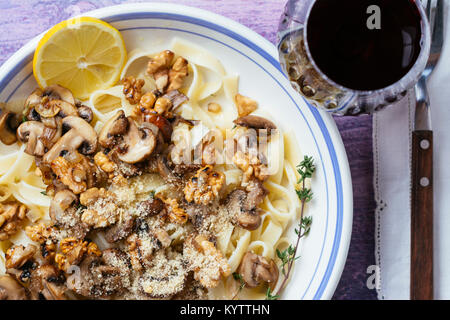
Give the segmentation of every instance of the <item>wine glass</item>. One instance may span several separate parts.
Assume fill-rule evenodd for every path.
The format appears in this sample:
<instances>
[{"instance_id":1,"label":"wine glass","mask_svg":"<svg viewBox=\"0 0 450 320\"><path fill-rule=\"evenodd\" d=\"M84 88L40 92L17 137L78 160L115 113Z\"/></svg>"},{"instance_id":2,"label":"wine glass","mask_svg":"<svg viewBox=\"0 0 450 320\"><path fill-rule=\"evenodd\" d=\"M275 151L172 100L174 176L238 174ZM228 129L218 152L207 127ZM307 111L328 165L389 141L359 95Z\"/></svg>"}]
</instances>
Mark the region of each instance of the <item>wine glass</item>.
<instances>
[{"instance_id":1,"label":"wine glass","mask_svg":"<svg viewBox=\"0 0 450 320\"><path fill-rule=\"evenodd\" d=\"M419 78L426 65L430 49L431 38L429 25L424 9L419 0L408 0L416 7L420 17L420 53L412 66L401 79L382 88L365 90L351 88L331 79L327 74L320 69L312 54L308 41L308 33L315 30L308 30L308 23L312 10L317 3L331 0L288 0L284 12L280 20L278 32L278 49L282 68L288 77L294 89L307 99L309 103L318 108L340 115L355 115L373 113L399 100L407 94L408 89L412 88ZM339 18L345 20L345 13ZM369 78L373 74L367 74ZM343 1L335 1L341 3Z\"/></svg>"}]
</instances>

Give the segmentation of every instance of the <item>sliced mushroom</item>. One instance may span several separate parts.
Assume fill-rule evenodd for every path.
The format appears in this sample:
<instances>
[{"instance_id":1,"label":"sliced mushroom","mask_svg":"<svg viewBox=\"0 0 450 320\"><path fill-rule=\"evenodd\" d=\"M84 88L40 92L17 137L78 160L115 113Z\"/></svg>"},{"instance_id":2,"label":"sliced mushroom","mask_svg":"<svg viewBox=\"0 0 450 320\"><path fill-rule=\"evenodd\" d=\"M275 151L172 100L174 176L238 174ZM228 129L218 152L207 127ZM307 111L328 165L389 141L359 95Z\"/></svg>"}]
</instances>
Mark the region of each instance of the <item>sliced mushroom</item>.
<instances>
[{"instance_id":1,"label":"sliced mushroom","mask_svg":"<svg viewBox=\"0 0 450 320\"><path fill-rule=\"evenodd\" d=\"M66 101L60 100L53 100L48 102L49 105L54 106L60 109L58 115L64 118L68 116L76 116L78 115L78 111L76 107L72 104Z\"/></svg>"},{"instance_id":2,"label":"sliced mushroom","mask_svg":"<svg viewBox=\"0 0 450 320\"><path fill-rule=\"evenodd\" d=\"M17 141L17 138L15 133L18 126L18 121L15 120L16 117L14 113L0 109L0 141L6 145L10 145Z\"/></svg>"},{"instance_id":3,"label":"sliced mushroom","mask_svg":"<svg viewBox=\"0 0 450 320\"><path fill-rule=\"evenodd\" d=\"M27 294L25 288L20 285L15 279L8 275L1 275L0 278L0 300L27 300Z\"/></svg>"},{"instance_id":4,"label":"sliced mushroom","mask_svg":"<svg viewBox=\"0 0 450 320\"><path fill-rule=\"evenodd\" d=\"M43 92L40 88L36 88L30 95L25 102L25 106L30 107L28 108L33 107L41 102L43 94Z\"/></svg>"},{"instance_id":5,"label":"sliced mushroom","mask_svg":"<svg viewBox=\"0 0 450 320\"><path fill-rule=\"evenodd\" d=\"M193 226L197 229L201 229L205 220L205 218L209 215L208 208L207 206L201 204L189 203L185 205L185 210L188 215L190 220L191 220Z\"/></svg>"},{"instance_id":6,"label":"sliced mushroom","mask_svg":"<svg viewBox=\"0 0 450 320\"><path fill-rule=\"evenodd\" d=\"M75 100L70 90L58 85L51 85L43 90L37 89L28 97L25 103L28 109L26 112L28 120L40 121L40 117L49 118L59 115L61 117L65 117L71 115L77 115L77 109L75 106Z\"/></svg>"},{"instance_id":7,"label":"sliced mushroom","mask_svg":"<svg viewBox=\"0 0 450 320\"><path fill-rule=\"evenodd\" d=\"M35 300L41 299L42 297L47 300L66 300L65 293L67 288L64 284L65 280L64 276L59 273L56 268L50 265L43 265L33 271L31 275L31 281L29 289L31 293L32 298Z\"/></svg>"},{"instance_id":8,"label":"sliced mushroom","mask_svg":"<svg viewBox=\"0 0 450 320\"><path fill-rule=\"evenodd\" d=\"M257 207L250 207L247 203L248 194L243 190L238 189L229 194L227 202L226 207L230 215L234 217L235 222L241 227L248 230L252 231L257 229L261 224L261 216L259 215L259 211Z\"/></svg>"},{"instance_id":9,"label":"sliced mushroom","mask_svg":"<svg viewBox=\"0 0 450 320\"><path fill-rule=\"evenodd\" d=\"M131 270L131 264L129 258L127 254L121 250L117 248L111 248L103 251L102 252L102 257L103 261L106 265L120 268L122 270Z\"/></svg>"},{"instance_id":10,"label":"sliced mushroom","mask_svg":"<svg viewBox=\"0 0 450 320\"><path fill-rule=\"evenodd\" d=\"M78 107L78 115L87 122L90 123L92 122L93 118L93 113L92 109L86 106L82 105Z\"/></svg>"},{"instance_id":11,"label":"sliced mushroom","mask_svg":"<svg viewBox=\"0 0 450 320\"><path fill-rule=\"evenodd\" d=\"M260 129L264 129L268 130L275 129L277 128L275 124L269 120L266 119L262 117L250 115L242 117L241 117L235 120L234 121L235 124L239 126L256 129L256 130Z\"/></svg>"},{"instance_id":12,"label":"sliced mushroom","mask_svg":"<svg viewBox=\"0 0 450 320\"><path fill-rule=\"evenodd\" d=\"M138 204L138 208L139 216L142 217L153 216L157 215L164 209L164 205L163 201L158 198L151 198L153 199L143 201Z\"/></svg>"},{"instance_id":13,"label":"sliced mushroom","mask_svg":"<svg viewBox=\"0 0 450 320\"><path fill-rule=\"evenodd\" d=\"M59 100L51 100L53 101L48 101L45 103L40 103L35 106L34 110L39 114L41 118L45 118L46 119L55 117L61 110Z\"/></svg>"},{"instance_id":14,"label":"sliced mushroom","mask_svg":"<svg viewBox=\"0 0 450 320\"><path fill-rule=\"evenodd\" d=\"M169 121L164 117L160 115L155 115L151 114L151 115L145 117L145 121L144 124L145 126L145 122L151 123L152 124L159 128L160 132L161 132L165 142L170 142L173 130L173 128Z\"/></svg>"},{"instance_id":15,"label":"sliced mushroom","mask_svg":"<svg viewBox=\"0 0 450 320\"><path fill-rule=\"evenodd\" d=\"M263 282L267 283L272 290L274 289L278 280L279 273L278 268L276 264L273 260L268 261L267 259L259 255L255 254L251 252L247 252L242 259L241 263L238 270L239 274L241 274L243 280L248 288L254 288L258 286Z\"/></svg>"},{"instance_id":16,"label":"sliced mushroom","mask_svg":"<svg viewBox=\"0 0 450 320\"><path fill-rule=\"evenodd\" d=\"M69 289L73 290L77 293L89 298L106 298L123 290L123 281L125 281L125 275L128 269L122 269L113 265L105 265L103 259L96 256L90 255L83 260L80 265L80 271L68 277L67 281L67 285ZM107 254L107 260L113 260L112 251L111 254Z\"/></svg>"},{"instance_id":17,"label":"sliced mushroom","mask_svg":"<svg viewBox=\"0 0 450 320\"><path fill-rule=\"evenodd\" d=\"M167 162L167 157L164 155L159 155L157 158L157 168L159 173L164 180L168 183L174 184L177 185L182 185L183 183L182 179L178 176L173 173L173 170L170 169Z\"/></svg>"},{"instance_id":18,"label":"sliced mushroom","mask_svg":"<svg viewBox=\"0 0 450 320\"><path fill-rule=\"evenodd\" d=\"M262 181L258 179L251 179L246 189L248 191L246 200L245 200L243 208L248 211L252 210L262 203L268 192L264 187Z\"/></svg>"},{"instance_id":19,"label":"sliced mushroom","mask_svg":"<svg viewBox=\"0 0 450 320\"><path fill-rule=\"evenodd\" d=\"M50 204L49 214L52 222L56 225L63 227L69 236L73 236L79 239L84 238L89 230L89 228L86 224L81 221L81 215L77 206L78 200L77 196L69 190L63 190L56 193Z\"/></svg>"},{"instance_id":20,"label":"sliced mushroom","mask_svg":"<svg viewBox=\"0 0 450 320\"><path fill-rule=\"evenodd\" d=\"M23 245L16 245L12 247L7 251L6 256L6 261L5 265L7 269L17 269L21 267L28 261L33 257L37 250L37 247L29 243L25 248Z\"/></svg>"},{"instance_id":21,"label":"sliced mushroom","mask_svg":"<svg viewBox=\"0 0 450 320\"><path fill-rule=\"evenodd\" d=\"M134 226L134 220L135 220L132 216L128 215L124 218L124 219L108 229L105 233L105 237L108 242L110 243L114 243L126 238L127 237L133 232Z\"/></svg>"},{"instance_id":22,"label":"sliced mushroom","mask_svg":"<svg viewBox=\"0 0 450 320\"><path fill-rule=\"evenodd\" d=\"M61 100L69 103L73 105L75 105L75 100L73 95L71 91L59 85L50 85L44 89L43 94L44 96L48 96L50 100Z\"/></svg>"},{"instance_id":23,"label":"sliced mushroom","mask_svg":"<svg viewBox=\"0 0 450 320\"><path fill-rule=\"evenodd\" d=\"M49 213L52 222L57 223L61 223L66 210L70 208L75 202L78 202L78 198L74 193L69 190L64 190L57 192L51 202Z\"/></svg>"},{"instance_id":24,"label":"sliced mushroom","mask_svg":"<svg viewBox=\"0 0 450 320\"><path fill-rule=\"evenodd\" d=\"M139 162L145 159L151 155L154 150L156 146L156 137L152 131L152 130L146 127L142 127L138 128L135 122L130 117L129 122L129 126L127 134L123 138L123 142L119 145L118 152L118 157L121 161L132 164Z\"/></svg>"},{"instance_id":25,"label":"sliced mushroom","mask_svg":"<svg viewBox=\"0 0 450 320\"><path fill-rule=\"evenodd\" d=\"M17 130L17 136L20 141L27 144L25 151L28 154L36 156L43 156L47 149L53 146L60 137L61 135L61 128L53 129L46 127L43 123L35 121L28 121L21 124Z\"/></svg>"},{"instance_id":26,"label":"sliced mushroom","mask_svg":"<svg viewBox=\"0 0 450 320\"><path fill-rule=\"evenodd\" d=\"M170 100L172 105L171 109L167 111L173 111L175 110L184 103L189 100L188 97L183 94L177 90L173 90L169 92L162 96L162 98L166 98Z\"/></svg>"},{"instance_id":27,"label":"sliced mushroom","mask_svg":"<svg viewBox=\"0 0 450 320\"><path fill-rule=\"evenodd\" d=\"M73 116L64 117L62 124L63 128L68 130L48 152L44 155L43 162L50 163L64 151L73 152L78 150L85 155L94 153L97 148L97 135L92 126L80 117Z\"/></svg>"},{"instance_id":28,"label":"sliced mushroom","mask_svg":"<svg viewBox=\"0 0 450 320\"><path fill-rule=\"evenodd\" d=\"M113 117L107 121L101 130L99 134L99 144L106 148L110 148L114 146L117 142L117 137L126 133L127 132L129 123L127 119L123 110L119 110Z\"/></svg>"}]
</instances>

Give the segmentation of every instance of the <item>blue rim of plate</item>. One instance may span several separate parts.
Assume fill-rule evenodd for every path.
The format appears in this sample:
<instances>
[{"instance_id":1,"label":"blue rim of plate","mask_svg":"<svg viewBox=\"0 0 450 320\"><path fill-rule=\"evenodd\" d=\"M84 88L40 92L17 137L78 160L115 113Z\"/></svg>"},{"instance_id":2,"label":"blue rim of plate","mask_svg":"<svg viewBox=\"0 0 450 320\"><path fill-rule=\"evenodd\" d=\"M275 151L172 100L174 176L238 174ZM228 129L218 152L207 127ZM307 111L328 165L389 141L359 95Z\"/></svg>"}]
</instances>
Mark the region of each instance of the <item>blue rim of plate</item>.
<instances>
[{"instance_id":1,"label":"blue rim of plate","mask_svg":"<svg viewBox=\"0 0 450 320\"><path fill-rule=\"evenodd\" d=\"M343 190L341 174L336 152L329 132L318 110L310 104L304 99L310 111L313 115L322 133L327 146L332 163L336 185L337 207L337 213L336 230L330 257L325 273L317 290L312 299L320 299L328 285L329 280L333 272L338 252L340 247L343 225ZM140 19L150 19L173 20L192 24L210 29L223 34L243 44L261 56L274 67L283 75L284 74L278 61L269 53L251 41L232 31L221 26L202 19L192 17L173 13L148 11L150 12L145 12L117 14L101 18L110 23L127 20ZM120 32L135 29L163 29L183 32L206 38L226 46L246 57L267 73L285 92L295 105L307 124L315 143L321 159L323 171L325 169L321 152L311 127L301 109L283 85L269 72L257 62L239 50L225 43L213 38L197 33L174 28L151 27L122 28ZM0 93L4 90L12 79L24 68L32 61L33 53L22 59L22 62L12 68L10 72L0 81ZM322 247L321 253L311 280L302 297L306 295L314 279L322 258L325 242L324 240ZM9 95L6 101L7 103L14 94L33 73L26 76L15 88ZM326 184L327 196L327 221L329 215L328 186L327 175L324 174ZM326 231L328 228L328 223L326 223ZM327 231L324 236L325 241Z\"/></svg>"}]
</instances>

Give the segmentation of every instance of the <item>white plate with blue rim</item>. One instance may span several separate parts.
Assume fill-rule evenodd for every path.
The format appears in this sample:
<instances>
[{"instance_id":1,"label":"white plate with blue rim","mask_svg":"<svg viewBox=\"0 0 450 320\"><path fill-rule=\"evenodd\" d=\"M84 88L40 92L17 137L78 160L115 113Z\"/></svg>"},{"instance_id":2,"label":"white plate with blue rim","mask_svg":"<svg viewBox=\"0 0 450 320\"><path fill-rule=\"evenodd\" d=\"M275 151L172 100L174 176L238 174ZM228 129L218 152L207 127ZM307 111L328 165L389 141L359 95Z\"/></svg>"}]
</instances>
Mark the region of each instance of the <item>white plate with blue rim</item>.
<instances>
[{"instance_id":1,"label":"white plate with blue rim","mask_svg":"<svg viewBox=\"0 0 450 320\"><path fill-rule=\"evenodd\" d=\"M238 23L213 13L195 8L169 4L148 3L144 4L129 4L103 8L83 14L101 19L110 23L122 33L129 51L144 45L148 48L155 41L163 41L174 38L185 39L209 50L221 61L229 72L240 74L240 91L260 102L260 107L264 109L282 129L293 129L302 152L315 158L317 169L312 185L314 200L308 208L308 215L312 215L314 221L310 234L302 240L301 257L296 263L292 277L281 298L286 299L330 299L335 291L345 264L351 236L353 213L353 201L351 177L345 150L339 133L331 116L308 105L292 88L281 70L276 47L256 33ZM0 67L0 101L5 102L24 99L37 85L32 74L32 57L40 37L38 36L23 47ZM292 230L292 238L296 236Z\"/></svg>"}]
</instances>

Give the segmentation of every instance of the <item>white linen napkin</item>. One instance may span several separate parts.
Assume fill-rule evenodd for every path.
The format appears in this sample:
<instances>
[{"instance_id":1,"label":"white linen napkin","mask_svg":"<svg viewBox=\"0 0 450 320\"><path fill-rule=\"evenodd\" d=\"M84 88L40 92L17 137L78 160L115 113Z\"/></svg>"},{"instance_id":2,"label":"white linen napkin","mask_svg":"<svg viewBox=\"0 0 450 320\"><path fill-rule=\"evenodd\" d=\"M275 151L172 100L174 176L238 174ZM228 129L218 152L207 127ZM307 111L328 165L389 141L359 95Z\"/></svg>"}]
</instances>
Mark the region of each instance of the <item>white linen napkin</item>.
<instances>
[{"instance_id":1,"label":"white linen napkin","mask_svg":"<svg viewBox=\"0 0 450 320\"><path fill-rule=\"evenodd\" d=\"M376 257L377 263L380 268L378 295L378 299L409 299L410 254L410 138L414 120L415 98L411 91L408 96L397 104L374 115L373 119L374 175L375 198L377 202L376 219ZM432 120L432 126L434 134L434 281L435 299L450 299L450 24L446 18L446 39L441 59L428 84L431 102ZM450 8L449 1L445 1L447 17Z\"/></svg>"}]
</instances>

